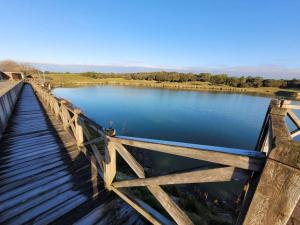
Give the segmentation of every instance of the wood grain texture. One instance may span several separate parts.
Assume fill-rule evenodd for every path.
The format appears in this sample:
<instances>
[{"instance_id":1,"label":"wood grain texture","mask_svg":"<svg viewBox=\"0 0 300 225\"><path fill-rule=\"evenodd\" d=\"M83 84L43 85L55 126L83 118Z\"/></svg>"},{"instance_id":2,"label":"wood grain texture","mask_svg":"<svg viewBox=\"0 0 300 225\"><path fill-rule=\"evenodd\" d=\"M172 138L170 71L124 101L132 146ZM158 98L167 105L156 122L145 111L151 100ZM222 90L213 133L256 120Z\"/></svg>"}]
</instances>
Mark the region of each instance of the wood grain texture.
<instances>
[{"instance_id":1,"label":"wood grain texture","mask_svg":"<svg viewBox=\"0 0 300 225\"><path fill-rule=\"evenodd\" d=\"M280 162L286 165L288 165L292 167L300 169L300 143L298 142L292 141L288 141L276 140L274 144L275 147L274 148L271 152L269 156L269 158Z\"/></svg>"},{"instance_id":2,"label":"wood grain texture","mask_svg":"<svg viewBox=\"0 0 300 225\"><path fill-rule=\"evenodd\" d=\"M135 202L132 200L127 196L119 190L117 188L111 187L112 191L115 193L126 202L136 210L142 215L150 222L155 225L159 225L162 224L158 221L151 215L141 207Z\"/></svg>"},{"instance_id":3,"label":"wood grain texture","mask_svg":"<svg viewBox=\"0 0 300 225\"><path fill-rule=\"evenodd\" d=\"M267 159L266 165L262 174L257 188L248 211L247 215L243 224L246 225L281 225L286 224L290 217L296 205L300 198L300 170L293 168L272 160L273 159Z\"/></svg>"},{"instance_id":4,"label":"wood grain texture","mask_svg":"<svg viewBox=\"0 0 300 225\"><path fill-rule=\"evenodd\" d=\"M113 145L110 141L107 141L107 144L105 144L105 182L106 188L109 190L111 190L111 185L115 177L116 173L116 151Z\"/></svg>"},{"instance_id":5,"label":"wood grain texture","mask_svg":"<svg viewBox=\"0 0 300 225\"><path fill-rule=\"evenodd\" d=\"M260 171L262 167L264 162L264 158L257 158L246 156L242 156L234 154L225 153L214 151L208 151L190 148L167 145L138 141L129 140L117 138L109 137L111 141L122 144L132 146L149 150L161 152L195 159L207 161L235 167L245 169L256 171Z\"/></svg>"},{"instance_id":6,"label":"wood grain texture","mask_svg":"<svg viewBox=\"0 0 300 225\"><path fill-rule=\"evenodd\" d=\"M233 167L226 167L222 168L212 169L187 172L178 173L148 178L143 178L127 180L115 182L112 185L115 187L134 187L138 186L159 185L183 184L197 183L220 182L228 181L237 180L244 182L249 179L249 174L241 169L236 169Z\"/></svg>"},{"instance_id":7,"label":"wood grain texture","mask_svg":"<svg viewBox=\"0 0 300 225\"><path fill-rule=\"evenodd\" d=\"M292 110L288 110L287 113L288 116L296 126L299 130L300 127L300 120L297 116Z\"/></svg>"},{"instance_id":8,"label":"wood grain texture","mask_svg":"<svg viewBox=\"0 0 300 225\"><path fill-rule=\"evenodd\" d=\"M175 221L178 225L192 225L193 223L190 219L179 207L170 197L160 186L155 185L154 185L147 186L148 189L158 201L170 215Z\"/></svg>"},{"instance_id":9,"label":"wood grain texture","mask_svg":"<svg viewBox=\"0 0 300 225\"><path fill-rule=\"evenodd\" d=\"M271 128L272 130L273 140L278 140L287 141L292 140L291 136L286 123L285 122L285 116L279 115L275 115L271 114Z\"/></svg>"},{"instance_id":10,"label":"wood grain texture","mask_svg":"<svg viewBox=\"0 0 300 225\"><path fill-rule=\"evenodd\" d=\"M158 201L162 206L176 222L176 223L181 225L186 224L193 224L191 220L189 218L179 207L168 195L168 194L164 192L164 190L157 185L150 185L152 186L147 186L148 189ZM125 148L121 145L117 143L114 143L118 152L121 152L121 156L123 157L126 162L128 161L131 167L140 179L145 177L144 169L142 167ZM110 186L111 190L115 190L114 186Z\"/></svg>"},{"instance_id":11,"label":"wood grain texture","mask_svg":"<svg viewBox=\"0 0 300 225\"><path fill-rule=\"evenodd\" d=\"M143 168L142 167L136 160L128 151L124 146L118 143L113 143L113 144L120 155L127 163L131 168L138 176L140 178L145 178L145 173Z\"/></svg>"}]
</instances>

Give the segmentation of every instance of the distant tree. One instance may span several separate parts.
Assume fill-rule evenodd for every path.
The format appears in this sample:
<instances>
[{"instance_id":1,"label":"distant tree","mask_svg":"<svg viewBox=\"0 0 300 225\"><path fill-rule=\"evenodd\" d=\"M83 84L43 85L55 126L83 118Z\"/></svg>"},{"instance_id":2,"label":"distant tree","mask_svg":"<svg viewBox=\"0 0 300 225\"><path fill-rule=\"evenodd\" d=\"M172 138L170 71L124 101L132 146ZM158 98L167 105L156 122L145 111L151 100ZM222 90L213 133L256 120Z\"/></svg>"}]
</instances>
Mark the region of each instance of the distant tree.
<instances>
[{"instance_id":1,"label":"distant tree","mask_svg":"<svg viewBox=\"0 0 300 225\"><path fill-rule=\"evenodd\" d=\"M210 82L213 84L217 84L217 85L221 84L225 84L227 79L228 79L228 76L225 74L218 74L220 75L215 75L210 78Z\"/></svg>"},{"instance_id":2,"label":"distant tree","mask_svg":"<svg viewBox=\"0 0 300 225\"><path fill-rule=\"evenodd\" d=\"M233 87L238 87L239 83L239 78L235 77L231 77L227 78L226 84Z\"/></svg>"},{"instance_id":3,"label":"distant tree","mask_svg":"<svg viewBox=\"0 0 300 225\"><path fill-rule=\"evenodd\" d=\"M210 82L210 80L212 76L212 74L210 73L201 73L198 75L198 79L197 80L205 82Z\"/></svg>"},{"instance_id":4,"label":"distant tree","mask_svg":"<svg viewBox=\"0 0 300 225\"><path fill-rule=\"evenodd\" d=\"M283 80L267 79L263 81L263 86L266 87L285 87L287 86L287 82L284 80Z\"/></svg>"},{"instance_id":5,"label":"distant tree","mask_svg":"<svg viewBox=\"0 0 300 225\"><path fill-rule=\"evenodd\" d=\"M0 61L0 69L1 71L14 72L24 72L25 74L26 75L34 73L36 73L38 70L28 64L20 63L18 63L12 60L2 60L4 61Z\"/></svg>"},{"instance_id":6,"label":"distant tree","mask_svg":"<svg viewBox=\"0 0 300 225\"><path fill-rule=\"evenodd\" d=\"M295 78L289 81L287 81L287 87L294 88L300 88L300 80Z\"/></svg>"}]
</instances>

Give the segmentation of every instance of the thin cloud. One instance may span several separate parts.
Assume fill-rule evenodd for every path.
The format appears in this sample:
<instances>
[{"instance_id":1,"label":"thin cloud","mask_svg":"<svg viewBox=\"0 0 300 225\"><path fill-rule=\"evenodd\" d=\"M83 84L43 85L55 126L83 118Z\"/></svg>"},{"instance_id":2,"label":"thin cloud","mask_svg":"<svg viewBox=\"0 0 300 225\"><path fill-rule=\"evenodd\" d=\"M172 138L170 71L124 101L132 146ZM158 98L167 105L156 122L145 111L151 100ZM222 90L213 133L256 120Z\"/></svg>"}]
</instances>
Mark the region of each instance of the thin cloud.
<instances>
[{"instance_id":1,"label":"thin cloud","mask_svg":"<svg viewBox=\"0 0 300 225\"><path fill-rule=\"evenodd\" d=\"M273 65L249 66L240 66L228 67L224 66L218 67L190 67L162 66L151 65L117 64L89 65L75 64L66 64L44 63L27 63L45 71L62 72L74 72L74 73L91 71L96 72L102 72L106 73L110 72L117 73L144 72L167 71L173 71L189 73L189 72L196 73L207 72L215 74L225 73L230 75L237 76L261 76L266 78L287 79L300 78L300 68L290 68Z\"/></svg>"}]
</instances>

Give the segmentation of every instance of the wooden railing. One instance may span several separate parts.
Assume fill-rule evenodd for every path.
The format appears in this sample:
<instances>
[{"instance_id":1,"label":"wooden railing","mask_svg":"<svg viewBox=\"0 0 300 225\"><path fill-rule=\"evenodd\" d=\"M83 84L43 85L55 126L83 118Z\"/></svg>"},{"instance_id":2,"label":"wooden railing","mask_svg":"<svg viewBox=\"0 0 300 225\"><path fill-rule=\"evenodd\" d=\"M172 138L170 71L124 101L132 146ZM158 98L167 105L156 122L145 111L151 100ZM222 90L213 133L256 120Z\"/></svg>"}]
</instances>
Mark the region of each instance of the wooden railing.
<instances>
[{"instance_id":1,"label":"wooden railing","mask_svg":"<svg viewBox=\"0 0 300 225\"><path fill-rule=\"evenodd\" d=\"M249 184L247 196L245 198L245 205L240 215L244 224L266 224L279 225L286 224L290 218L296 205L299 204L300 194L300 143L293 139L299 134L300 124L299 119L293 111L300 109L300 105L291 105L289 101L272 100L266 116L257 146L259 150L266 153L267 159L261 175L254 174ZM289 131L286 121L288 115L297 127L296 131Z\"/></svg>"},{"instance_id":2,"label":"wooden railing","mask_svg":"<svg viewBox=\"0 0 300 225\"><path fill-rule=\"evenodd\" d=\"M23 81L18 81L20 82L12 83L5 83L9 88L10 89L6 88L4 89L8 91L4 91L6 92L0 94L0 140L2 136L2 135L5 130L8 123L9 119L12 114L14 107L19 95L20 91L21 90L23 85Z\"/></svg>"},{"instance_id":3,"label":"wooden railing","mask_svg":"<svg viewBox=\"0 0 300 225\"><path fill-rule=\"evenodd\" d=\"M188 216L177 204L160 186L164 185L217 182L237 180L245 183L245 190L243 204L237 224L286 224L300 196L300 146L292 138L299 134L300 125L298 117L290 110L300 107L291 105L286 102L272 101L266 116L256 151L175 142L120 136L109 136L102 127L86 117L77 109L73 108L71 104L64 100L56 98L48 91L35 83L30 82L40 99L62 122L65 129L70 131L76 140L79 149L87 155L92 154L96 157L96 162L93 161L105 183L107 189L114 192L153 224L163 223L147 210L142 207L138 199L124 190L124 188L139 187L146 187L158 201L174 221L178 224L194 224ZM211 162L220 165L216 168L187 171L152 177L148 177L143 167L128 150L128 146L134 147L134 151L141 149L165 153L182 157ZM116 158L118 153L135 173L137 178L130 177L130 179L116 180L117 168ZM298 127L298 131L289 132L285 122L286 113ZM297 154L298 159L294 158ZM278 211L279 207L282 211Z\"/></svg>"}]
</instances>

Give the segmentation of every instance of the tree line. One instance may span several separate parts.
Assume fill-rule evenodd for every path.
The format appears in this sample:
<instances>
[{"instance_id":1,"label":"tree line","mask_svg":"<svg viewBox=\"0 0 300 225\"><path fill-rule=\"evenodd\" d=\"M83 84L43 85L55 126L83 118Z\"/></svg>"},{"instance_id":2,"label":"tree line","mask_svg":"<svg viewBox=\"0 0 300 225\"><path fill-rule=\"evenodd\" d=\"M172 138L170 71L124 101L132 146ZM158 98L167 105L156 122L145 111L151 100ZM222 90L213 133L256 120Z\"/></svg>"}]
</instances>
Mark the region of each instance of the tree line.
<instances>
[{"instance_id":1,"label":"tree line","mask_svg":"<svg viewBox=\"0 0 300 225\"><path fill-rule=\"evenodd\" d=\"M265 79L259 76L242 76L240 77L230 76L226 74L221 74L201 73L197 74L193 73L188 73L170 72L163 71L159 72L150 72L128 73L102 73L90 72L80 73L80 75L90 77L95 79L114 78L122 78L130 80L144 80L162 82L193 82L198 81L207 82L213 85L227 85L227 86L244 88L249 87L269 87L292 88L300 88L300 79L285 80L283 79ZM0 62L0 71L23 72L27 75L34 74L40 72L42 72L27 64L18 63L14 61L10 60L4 60ZM52 72L46 71L46 74Z\"/></svg>"},{"instance_id":2,"label":"tree line","mask_svg":"<svg viewBox=\"0 0 300 225\"><path fill-rule=\"evenodd\" d=\"M81 73L82 77L83 76L91 77L96 79L113 78L122 78L130 80L144 80L162 82L193 82L198 81L207 82L214 85L227 85L227 86L244 88L249 87L256 87L254 88L263 87L269 87L292 88L300 88L300 80L298 79L287 80L281 79L265 79L259 76L242 76L240 77L230 76L226 74L220 74L202 73L196 74L190 73L168 72L161 71L163 72L151 72L129 73L124 73L120 74L114 73L99 73L91 72Z\"/></svg>"}]
</instances>

